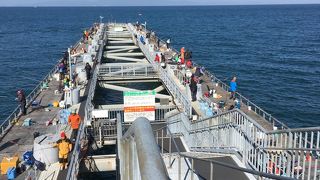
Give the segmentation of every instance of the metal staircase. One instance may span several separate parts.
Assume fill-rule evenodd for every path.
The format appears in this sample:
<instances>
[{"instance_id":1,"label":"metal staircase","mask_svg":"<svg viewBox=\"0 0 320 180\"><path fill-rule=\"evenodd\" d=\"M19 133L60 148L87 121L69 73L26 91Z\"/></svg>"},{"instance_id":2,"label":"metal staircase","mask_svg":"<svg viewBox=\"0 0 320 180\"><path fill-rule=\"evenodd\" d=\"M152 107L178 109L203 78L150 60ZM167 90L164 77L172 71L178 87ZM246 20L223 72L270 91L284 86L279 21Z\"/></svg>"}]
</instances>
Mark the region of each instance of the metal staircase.
<instances>
[{"instance_id":1,"label":"metal staircase","mask_svg":"<svg viewBox=\"0 0 320 180\"><path fill-rule=\"evenodd\" d=\"M199 121L192 122L182 113L168 118L168 128L173 134L180 135L183 140L192 152L213 153L232 153L238 158L245 167L258 171L283 177L289 177L297 179L319 179L319 172L318 161L320 153L319 144L320 132L320 128L308 128L267 131L261 127L253 120L247 116L240 110L234 110Z\"/></svg>"}]
</instances>

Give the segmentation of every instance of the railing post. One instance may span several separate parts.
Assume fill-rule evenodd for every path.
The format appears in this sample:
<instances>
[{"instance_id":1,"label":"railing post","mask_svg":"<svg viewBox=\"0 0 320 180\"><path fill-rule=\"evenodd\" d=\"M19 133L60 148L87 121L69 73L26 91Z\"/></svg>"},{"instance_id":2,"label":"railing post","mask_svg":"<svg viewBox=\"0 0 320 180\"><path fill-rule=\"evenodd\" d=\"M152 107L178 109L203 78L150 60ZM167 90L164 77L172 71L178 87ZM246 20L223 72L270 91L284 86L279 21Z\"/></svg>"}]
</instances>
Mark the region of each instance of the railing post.
<instances>
[{"instance_id":1,"label":"railing post","mask_svg":"<svg viewBox=\"0 0 320 180\"><path fill-rule=\"evenodd\" d=\"M213 164L214 163L210 162L210 180L213 180Z\"/></svg>"},{"instance_id":2,"label":"railing post","mask_svg":"<svg viewBox=\"0 0 320 180\"><path fill-rule=\"evenodd\" d=\"M163 137L164 133L162 128L161 135L161 153L163 154L164 149L163 144L164 144L163 139Z\"/></svg>"},{"instance_id":3,"label":"railing post","mask_svg":"<svg viewBox=\"0 0 320 180\"><path fill-rule=\"evenodd\" d=\"M171 142L172 138L171 140L172 136L170 134L169 143L169 168L171 168L171 164L172 154L171 146Z\"/></svg>"},{"instance_id":4,"label":"railing post","mask_svg":"<svg viewBox=\"0 0 320 180\"><path fill-rule=\"evenodd\" d=\"M192 157L191 162L191 180L194 180L194 160Z\"/></svg>"},{"instance_id":5,"label":"railing post","mask_svg":"<svg viewBox=\"0 0 320 180\"><path fill-rule=\"evenodd\" d=\"M181 180L181 157L182 156L178 155L178 180Z\"/></svg>"},{"instance_id":6,"label":"railing post","mask_svg":"<svg viewBox=\"0 0 320 180\"><path fill-rule=\"evenodd\" d=\"M99 128L99 137L100 145L102 145L102 131L100 126Z\"/></svg>"},{"instance_id":7,"label":"railing post","mask_svg":"<svg viewBox=\"0 0 320 180\"><path fill-rule=\"evenodd\" d=\"M124 76L123 71L123 66L121 66L121 76L123 77Z\"/></svg>"}]
</instances>

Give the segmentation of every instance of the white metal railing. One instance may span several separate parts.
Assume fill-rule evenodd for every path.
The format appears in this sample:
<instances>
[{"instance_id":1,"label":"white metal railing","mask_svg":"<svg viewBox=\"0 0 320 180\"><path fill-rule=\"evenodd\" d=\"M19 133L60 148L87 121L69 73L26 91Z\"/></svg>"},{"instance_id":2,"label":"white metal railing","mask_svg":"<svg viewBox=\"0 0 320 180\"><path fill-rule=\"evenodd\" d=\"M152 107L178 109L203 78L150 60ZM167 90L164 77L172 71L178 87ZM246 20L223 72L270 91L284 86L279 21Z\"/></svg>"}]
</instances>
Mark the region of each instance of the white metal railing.
<instances>
[{"instance_id":1,"label":"white metal railing","mask_svg":"<svg viewBox=\"0 0 320 180\"><path fill-rule=\"evenodd\" d=\"M288 129L289 127L274 117L269 113L268 113L248 99L242 95L240 93L236 92L235 96L241 103L251 107L251 111L255 112L258 115L267 121L273 124L273 126L279 127L281 129ZM228 91L230 87L222 81L208 71L206 71L206 75L207 74L210 76L213 83L217 83L223 90Z\"/></svg>"},{"instance_id":2,"label":"white metal railing","mask_svg":"<svg viewBox=\"0 0 320 180\"><path fill-rule=\"evenodd\" d=\"M155 121L163 121L165 116L165 114L178 108L176 105L161 105L159 106L155 106ZM107 119L113 119L117 118L117 114L120 114L122 121L124 118L124 108L122 107L118 107L120 108L103 108L103 110L108 110L108 115Z\"/></svg>"},{"instance_id":3,"label":"white metal railing","mask_svg":"<svg viewBox=\"0 0 320 180\"><path fill-rule=\"evenodd\" d=\"M220 114L213 117L198 121L192 122L187 119L183 114L179 114L168 119L168 126L172 133L182 135L190 149L194 151L207 152L233 152L240 155L242 161L246 166L258 171L278 175L300 179L315 179L319 178L320 172L320 167L318 167L318 159L320 155L320 150L319 146L320 140L320 127L312 128L293 129L272 131L267 131L240 110L236 109L231 111Z\"/></svg>"},{"instance_id":4,"label":"white metal railing","mask_svg":"<svg viewBox=\"0 0 320 180\"><path fill-rule=\"evenodd\" d=\"M90 85L88 94L85 106L85 115L84 120L80 125L78 132L77 138L75 144L74 150L73 150L69 165L66 179L69 180L73 180L77 179L80 164L81 160L80 154L81 152L81 144L82 142L85 138L85 127L89 121L90 123L92 119L92 111L94 107L92 103L96 86L98 73L103 51L104 45L105 45L106 33L104 24L100 24L100 28L103 33L102 40L103 40L101 44L99 45L98 58L98 62L94 70Z\"/></svg>"},{"instance_id":5,"label":"white metal railing","mask_svg":"<svg viewBox=\"0 0 320 180\"><path fill-rule=\"evenodd\" d=\"M152 65L148 64L132 64L119 63L121 64L115 63L107 63L109 64L104 64L100 66L99 71L99 77L108 77L112 78L117 77L123 77L121 78L128 77L156 77L158 76Z\"/></svg>"},{"instance_id":6,"label":"white metal railing","mask_svg":"<svg viewBox=\"0 0 320 180\"><path fill-rule=\"evenodd\" d=\"M139 37L143 35L136 31L132 24L129 23L128 26L129 31L133 34L135 34L138 36L137 41L138 39L138 44L141 50L144 54L145 56L153 66L155 69L159 71L159 74L160 78L165 85L173 96L182 106L185 114L189 117L192 115L192 108L191 103L188 97L181 90L177 85L175 82L165 69L164 69L158 66L160 65L154 61L155 57L155 54L148 44L142 44Z\"/></svg>"},{"instance_id":7,"label":"white metal railing","mask_svg":"<svg viewBox=\"0 0 320 180\"><path fill-rule=\"evenodd\" d=\"M250 177L255 177L258 179L268 179L289 180L293 180L292 178L288 177L281 176L277 174L274 174L257 170L253 170L249 168L245 168L222 162L219 160L210 159L211 155L207 153L201 154L202 153L185 152L185 150L178 147L176 140L180 137L174 134L166 126L159 129L154 130L154 132L158 146L159 146L162 157L167 157L164 162L168 161L166 164L168 169L176 169L172 174L168 173L174 177L178 180L185 179L215 179L215 172L214 165L217 165L231 171L225 171L232 174L233 172L230 170L234 170L254 175ZM209 166L209 170L204 175L200 168L205 168L203 167ZM201 162L201 167L195 165L195 161Z\"/></svg>"}]
</instances>

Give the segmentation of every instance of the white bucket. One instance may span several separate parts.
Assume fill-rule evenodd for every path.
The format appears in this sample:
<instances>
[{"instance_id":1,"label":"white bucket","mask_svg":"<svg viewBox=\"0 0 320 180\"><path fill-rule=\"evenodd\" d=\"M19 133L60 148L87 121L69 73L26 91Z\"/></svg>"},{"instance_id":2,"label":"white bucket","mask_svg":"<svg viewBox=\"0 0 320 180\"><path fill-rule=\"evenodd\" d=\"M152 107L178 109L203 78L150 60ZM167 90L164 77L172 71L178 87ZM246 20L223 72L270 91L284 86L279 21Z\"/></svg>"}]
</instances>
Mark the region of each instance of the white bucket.
<instances>
[{"instance_id":1,"label":"white bucket","mask_svg":"<svg viewBox=\"0 0 320 180\"><path fill-rule=\"evenodd\" d=\"M83 65L79 66L81 65L77 66L76 67L76 73L78 74L79 82L83 82L86 81L86 77L85 66Z\"/></svg>"},{"instance_id":2,"label":"white bucket","mask_svg":"<svg viewBox=\"0 0 320 180\"><path fill-rule=\"evenodd\" d=\"M186 73L186 77L190 78L192 76L192 72L189 70L187 70Z\"/></svg>"},{"instance_id":3,"label":"white bucket","mask_svg":"<svg viewBox=\"0 0 320 180\"><path fill-rule=\"evenodd\" d=\"M33 154L35 159L39 161L48 165L58 162L58 149L54 147L53 146L54 143L59 140L59 136L55 134L48 134L40 136L34 139L34 150Z\"/></svg>"},{"instance_id":4,"label":"white bucket","mask_svg":"<svg viewBox=\"0 0 320 180\"><path fill-rule=\"evenodd\" d=\"M72 104L74 105L79 103L80 101L80 90L77 88L76 88L72 90Z\"/></svg>"}]
</instances>

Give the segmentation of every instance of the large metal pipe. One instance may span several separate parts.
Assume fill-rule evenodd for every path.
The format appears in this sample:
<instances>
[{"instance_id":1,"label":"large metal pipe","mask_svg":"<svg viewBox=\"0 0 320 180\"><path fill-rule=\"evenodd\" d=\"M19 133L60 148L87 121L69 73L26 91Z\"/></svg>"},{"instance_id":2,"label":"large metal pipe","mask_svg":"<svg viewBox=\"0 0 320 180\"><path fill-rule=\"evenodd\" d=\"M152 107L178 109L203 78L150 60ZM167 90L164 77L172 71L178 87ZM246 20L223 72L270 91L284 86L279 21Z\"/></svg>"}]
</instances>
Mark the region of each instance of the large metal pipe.
<instances>
[{"instance_id":1,"label":"large metal pipe","mask_svg":"<svg viewBox=\"0 0 320 180\"><path fill-rule=\"evenodd\" d=\"M151 125L149 120L143 117L141 117L136 119L128 130L121 139L124 144L129 143L134 140L136 149L136 153L138 158L139 169L142 180L165 180L169 179L167 174L166 169L161 156L156 142L154 136ZM125 154L124 151L122 155L127 156L132 153L126 152ZM134 149L128 148L132 151Z\"/></svg>"}]
</instances>

